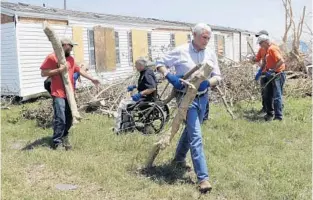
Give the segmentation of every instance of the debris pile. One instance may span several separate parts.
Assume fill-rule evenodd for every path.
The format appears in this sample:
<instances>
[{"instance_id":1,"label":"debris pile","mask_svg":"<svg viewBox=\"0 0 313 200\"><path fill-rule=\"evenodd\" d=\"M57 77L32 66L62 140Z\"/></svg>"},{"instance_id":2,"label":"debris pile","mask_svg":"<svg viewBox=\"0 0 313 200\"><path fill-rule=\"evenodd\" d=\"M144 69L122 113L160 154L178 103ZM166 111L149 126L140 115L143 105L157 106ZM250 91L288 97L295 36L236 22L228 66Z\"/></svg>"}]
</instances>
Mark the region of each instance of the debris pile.
<instances>
[{"instance_id":1,"label":"debris pile","mask_svg":"<svg viewBox=\"0 0 313 200\"><path fill-rule=\"evenodd\" d=\"M223 79L221 86L218 88L212 88L210 95L210 100L214 102L222 102L222 97L231 106L241 101L248 101L260 99L260 94L261 88L259 82L254 81L254 77L257 70L255 66L248 62L235 63L233 62L220 62L220 66ZM94 87L90 86L81 88L76 91L76 99L79 111L82 112L89 112L107 115L112 118L117 110L120 101L125 98L130 98L130 94L127 90L127 86L132 85L137 83L138 73L131 75L124 80L111 81L98 87ZM283 96L294 97L299 97L312 96L312 86L310 77L306 74L302 72L286 71L287 78ZM38 126L45 128L50 127L52 123L53 116L52 99L48 99L46 100L42 100L36 108L30 109L24 109L22 112L22 117L33 120L36 119ZM162 100L166 98L170 94L172 87L166 80L161 78L158 82L158 92ZM175 99L173 99L169 106L175 106Z\"/></svg>"}]
</instances>

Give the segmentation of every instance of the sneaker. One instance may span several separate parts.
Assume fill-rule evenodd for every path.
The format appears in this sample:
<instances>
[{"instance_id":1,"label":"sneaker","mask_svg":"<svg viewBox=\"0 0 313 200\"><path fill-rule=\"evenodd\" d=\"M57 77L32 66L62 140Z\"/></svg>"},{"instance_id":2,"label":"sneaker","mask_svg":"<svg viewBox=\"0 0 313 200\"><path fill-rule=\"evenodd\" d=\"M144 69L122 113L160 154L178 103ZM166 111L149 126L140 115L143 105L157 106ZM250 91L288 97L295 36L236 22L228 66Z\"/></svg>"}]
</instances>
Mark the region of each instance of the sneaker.
<instances>
[{"instance_id":1,"label":"sneaker","mask_svg":"<svg viewBox=\"0 0 313 200\"><path fill-rule=\"evenodd\" d=\"M63 138L63 146L67 152L67 150L70 150L72 149L72 147L69 141L68 137L64 137L66 138Z\"/></svg>"},{"instance_id":2,"label":"sneaker","mask_svg":"<svg viewBox=\"0 0 313 200\"><path fill-rule=\"evenodd\" d=\"M264 116L265 121L272 121L273 120L273 116L272 115L268 115L268 114Z\"/></svg>"},{"instance_id":3,"label":"sneaker","mask_svg":"<svg viewBox=\"0 0 313 200\"><path fill-rule=\"evenodd\" d=\"M170 163L177 168L182 169L183 169L189 172L190 170L191 172L192 168L190 164L189 164L185 161L176 161L175 159Z\"/></svg>"},{"instance_id":4,"label":"sneaker","mask_svg":"<svg viewBox=\"0 0 313 200\"><path fill-rule=\"evenodd\" d=\"M199 187L199 191L202 193L206 193L211 191L212 189L212 187L210 183L206 180L205 180L201 182L200 181Z\"/></svg>"}]
</instances>

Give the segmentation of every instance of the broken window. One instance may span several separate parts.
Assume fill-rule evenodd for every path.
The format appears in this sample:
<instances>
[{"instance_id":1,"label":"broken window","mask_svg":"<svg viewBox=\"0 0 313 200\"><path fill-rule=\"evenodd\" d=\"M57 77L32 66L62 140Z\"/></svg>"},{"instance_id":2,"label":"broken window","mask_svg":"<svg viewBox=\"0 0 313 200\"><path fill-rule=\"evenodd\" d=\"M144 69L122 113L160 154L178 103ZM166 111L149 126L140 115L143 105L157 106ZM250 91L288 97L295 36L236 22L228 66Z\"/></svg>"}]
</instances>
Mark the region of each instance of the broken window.
<instances>
[{"instance_id":1,"label":"broken window","mask_svg":"<svg viewBox=\"0 0 313 200\"><path fill-rule=\"evenodd\" d=\"M130 65L132 66L133 64L133 52L132 37L132 33L130 30L127 35L128 37L128 60Z\"/></svg>"},{"instance_id":2,"label":"broken window","mask_svg":"<svg viewBox=\"0 0 313 200\"><path fill-rule=\"evenodd\" d=\"M170 47L173 48L176 46L175 41L175 35L176 34L172 33L170 35Z\"/></svg>"},{"instance_id":3,"label":"broken window","mask_svg":"<svg viewBox=\"0 0 313 200\"><path fill-rule=\"evenodd\" d=\"M190 33L187 35L188 39L188 43L190 43L192 39L191 38L191 34Z\"/></svg>"},{"instance_id":4,"label":"broken window","mask_svg":"<svg viewBox=\"0 0 313 200\"><path fill-rule=\"evenodd\" d=\"M152 43L151 32L149 32L147 33L148 47L148 54L149 60L152 60Z\"/></svg>"},{"instance_id":5,"label":"broken window","mask_svg":"<svg viewBox=\"0 0 313 200\"><path fill-rule=\"evenodd\" d=\"M215 50L217 55L220 56L225 56L225 36L216 34L215 33L214 38Z\"/></svg>"},{"instance_id":6,"label":"broken window","mask_svg":"<svg viewBox=\"0 0 313 200\"><path fill-rule=\"evenodd\" d=\"M88 39L89 55L89 61L90 69L95 69L96 62L95 61L95 52L94 37L94 30L88 30L87 35L88 35Z\"/></svg>"},{"instance_id":7,"label":"broken window","mask_svg":"<svg viewBox=\"0 0 313 200\"><path fill-rule=\"evenodd\" d=\"M121 62L120 61L120 57L119 42L119 34L116 30L115 32L115 43L116 57L116 65L119 66L120 66Z\"/></svg>"}]
</instances>

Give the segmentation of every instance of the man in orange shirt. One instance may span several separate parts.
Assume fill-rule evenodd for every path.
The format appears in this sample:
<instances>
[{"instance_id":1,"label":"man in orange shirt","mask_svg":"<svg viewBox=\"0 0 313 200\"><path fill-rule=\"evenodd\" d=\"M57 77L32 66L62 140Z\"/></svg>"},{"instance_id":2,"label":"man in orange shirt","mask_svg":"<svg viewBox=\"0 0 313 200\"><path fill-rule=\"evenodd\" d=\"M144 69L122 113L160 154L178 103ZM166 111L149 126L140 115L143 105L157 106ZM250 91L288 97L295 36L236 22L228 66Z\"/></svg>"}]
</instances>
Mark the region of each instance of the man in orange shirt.
<instances>
[{"instance_id":1,"label":"man in orange shirt","mask_svg":"<svg viewBox=\"0 0 313 200\"><path fill-rule=\"evenodd\" d=\"M265 62L266 51L265 49L260 47L256 56L252 57L252 61L254 62L258 62L259 64L259 68L255 77L255 79L257 82L260 78L261 92L262 104L262 108L260 111L260 113L265 113L266 111L266 107L264 95L264 91L263 87L265 86L265 80L264 76L261 75L264 74L265 74L266 70L265 71L265 66L266 60ZM259 37L261 35L269 35L267 31L266 30L262 30L255 35L257 37Z\"/></svg>"},{"instance_id":2,"label":"man in orange shirt","mask_svg":"<svg viewBox=\"0 0 313 200\"><path fill-rule=\"evenodd\" d=\"M283 120L283 111L282 113L283 106L283 102L282 98L283 88L285 82L286 76L284 72L285 66L283 58L280 50L278 46L272 44L268 36L266 35L260 35L258 38L258 42L261 47L267 50L266 59L265 69L266 85L264 89L264 93L266 106L266 111L267 113L265 117L265 121L271 121L274 116L274 120ZM271 105L275 105L273 110Z\"/></svg>"},{"instance_id":3,"label":"man in orange shirt","mask_svg":"<svg viewBox=\"0 0 313 200\"><path fill-rule=\"evenodd\" d=\"M61 64L58 68L58 61L54 52L48 55L40 68L42 77L51 77L51 95L53 99L54 117L54 131L52 139L53 143L52 148L55 149L62 143L66 150L72 149L69 142L68 137L69 130L72 125L72 117L70 108L67 100L63 82L61 77L61 73L67 70L68 72L72 87L74 90L74 81L73 76L74 72L79 72L84 77L92 81L96 86L100 82L87 74L87 72L77 66L74 59L70 54L74 45L77 45L67 38L60 40L64 51L67 64L66 66Z\"/></svg>"}]
</instances>

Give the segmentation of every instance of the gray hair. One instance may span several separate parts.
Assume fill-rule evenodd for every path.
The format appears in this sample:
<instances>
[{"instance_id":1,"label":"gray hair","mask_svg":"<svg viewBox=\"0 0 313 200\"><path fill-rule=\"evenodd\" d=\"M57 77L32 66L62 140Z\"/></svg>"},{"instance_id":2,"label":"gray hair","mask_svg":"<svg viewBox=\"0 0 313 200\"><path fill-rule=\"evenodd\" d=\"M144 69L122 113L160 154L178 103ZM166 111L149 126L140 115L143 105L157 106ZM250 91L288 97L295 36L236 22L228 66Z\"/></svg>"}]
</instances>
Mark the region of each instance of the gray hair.
<instances>
[{"instance_id":1,"label":"gray hair","mask_svg":"<svg viewBox=\"0 0 313 200\"><path fill-rule=\"evenodd\" d=\"M154 63L143 57L141 57L137 59L136 62L137 63L145 67L150 67L154 65Z\"/></svg>"},{"instance_id":2,"label":"gray hair","mask_svg":"<svg viewBox=\"0 0 313 200\"><path fill-rule=\"evenodd\" d=\"M202 34L203 32L208 31L211 36L212 31L211 28L211 27L204 23L199 23L195 25L192 30L192 33L194 33L198 35L198 34Z\"/></svg>"}]
</instances>

